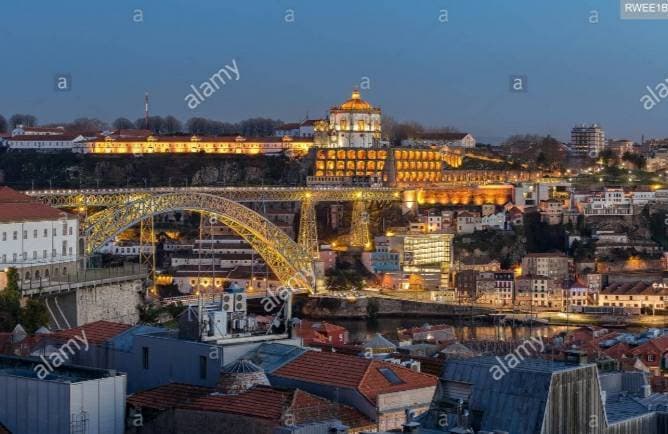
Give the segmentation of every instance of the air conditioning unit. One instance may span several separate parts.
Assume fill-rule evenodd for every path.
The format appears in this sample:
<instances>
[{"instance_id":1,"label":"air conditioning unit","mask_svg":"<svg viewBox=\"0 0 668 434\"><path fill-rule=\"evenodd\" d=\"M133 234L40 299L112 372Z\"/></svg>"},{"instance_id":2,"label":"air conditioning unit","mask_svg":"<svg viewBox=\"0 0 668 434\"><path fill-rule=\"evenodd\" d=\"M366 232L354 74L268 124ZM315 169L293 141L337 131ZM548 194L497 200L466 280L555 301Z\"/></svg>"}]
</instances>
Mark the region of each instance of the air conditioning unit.
<instances>
[{"instance_id":1,"label":"air conditioning unit","mask_svg":"<svg viewBox=\"0 0 668 434\"><path fill-rule=\"evenodd\" d=\"M234 310L234 295L232 294L224 294L222 297L222 311L227 312L233 312Z\"/></svg>"},{"instance_id":2,"label":"air conditioning unit","mask_svg":"<svg viewBox=\"0 0 668 434\"><path fill-rule=\"evenodd\" d=\"M227 313L222 311L214 311L209 313L208 318L209 336L220 337L226 336L228 334L227 325Z\"/></svg>"},{"instance_id":3,"label":"air conditioning unit","mask_svg":"<svg viewBox=\"0 0 668 434\"><path fill-rule=\"evenodd\" d=\"M234 311L241 312L245 312L247 309L247 298L246 294L242 293L236 293L238 294L234 294Z\"/></svg>"}]
</instances>

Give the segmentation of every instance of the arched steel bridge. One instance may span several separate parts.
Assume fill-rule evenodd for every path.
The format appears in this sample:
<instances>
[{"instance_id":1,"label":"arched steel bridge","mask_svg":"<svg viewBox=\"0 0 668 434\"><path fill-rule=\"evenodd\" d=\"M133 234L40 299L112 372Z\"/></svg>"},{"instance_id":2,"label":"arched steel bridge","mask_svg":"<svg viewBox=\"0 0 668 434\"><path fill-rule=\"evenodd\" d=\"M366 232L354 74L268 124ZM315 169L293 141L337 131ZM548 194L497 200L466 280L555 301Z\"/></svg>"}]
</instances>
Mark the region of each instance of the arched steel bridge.
<instances>
[{"instance_id":1,"label":"arched steel bridge","mask_svg":"<svg viewBox=\"0 0 668 434\"><path fill-rule=\"evenodd\" d=\"M318 258L318 241L315 205L320 202L354 202L350 246L366 248L371 240L366 210L368 203L374 201L388 201L401 202L409 209L418 204L454 203L459 204L505 203L511 196L512 186L507 185L462 187L445 185L426 189L313 187L171 187L146 188L33 190L25 193L51 206L78 210L82 216L81 230L84 237L86 253L90 254L124 230L162 213L184 210L195 211L213 215L246 240L263 258L281 282L314 291L315 287L314 260ZM299 201L301 205L298 240L297 244L281 230L262 216L241 203Z\"/></svg>"}]
</instances>

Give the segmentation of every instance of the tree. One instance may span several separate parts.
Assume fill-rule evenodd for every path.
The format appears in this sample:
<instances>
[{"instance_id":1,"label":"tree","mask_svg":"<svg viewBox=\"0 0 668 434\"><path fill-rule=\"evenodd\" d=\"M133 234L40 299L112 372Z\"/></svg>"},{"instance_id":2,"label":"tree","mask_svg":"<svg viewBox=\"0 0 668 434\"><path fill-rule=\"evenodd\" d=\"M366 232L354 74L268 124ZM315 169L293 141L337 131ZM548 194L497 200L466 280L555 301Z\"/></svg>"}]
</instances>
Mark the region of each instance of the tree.
<instances>
[{"instance_id":1,"label":"tree","mask_svg":"<svg viewBox=\"0 0 668 434\"><path fill-rule=\"evenodd\" d=\"M119 117L112 123L112 127L116 130L129 129L135 129L135 125L128 119L123 117Z\"/></svg>"},{"instance_id":2,"label":"tree","mask_svg":"<svg viewBox=\"0 0 668 434\"><path fill-rule=\"evenodd\" d=\"M8 124L6 119L1 115L0 116L0 133L6 133L8 130Z\"/></svg>"},{"instance_id":3,"label":"tree","mask_svg":"<svg viewBox=\"0 0 668 434\"><path fill-rule=\"evenodd\" d=\"M178 119L170 115L164 118L164 134L171 134L180 133L182 130L182 124Z\"/></svg>"},{"instance_id":4,"label":"tree","mask_svg":"<svg viewBox=\"0 0 668 434\"><path fill-rule=\"evenodd\" d=\"M88 118L84 117L82 118L78 118L68 125L67 129L75 131L88 132L96 132L105 130L109 128L108 124L98 119L94 118Z\"/></svg>"},{"instance_id":5,"label":"tree","mask_svg":"<svg viewBox=\"0 0 668 434\"><path fill-rule=\"evenodd\" d=\"M275 120L267 118L263 118L251 118L240 122L238 128L241 135L248 137L255 137L270 136L274 134L275 127L276 128L284 123L279 120Z\"/></svg>"},{"instance_id":6,"label":"tree","mask_svg":"<svg viewBox=\"0 0 668 434\"><path fill-rule=\"evenodd\" d=\"M629 163L633 165L636 169L641 170L645 167L646 163L646 158L640 154L632 153L627 151L622 155L622 160Z\"/></svg>"},{"instance_id":7,"label":"tree","mask_svg":"<svg viewBox=\"0 0 668 434\"><path fill-rule=\"evenodd\" d=\"M616 165L618 161L616 153L611 149L607 148L606 148L599 153L599 157L603 162L604 166Z\"/></svg>"},{"instance_id":8,"label":"tree","mask_svg":"<svg viewBox=\"0 0 668 434\"><path fill-rule=\"evenodd\" d=\"M7 284L3 291L0 292L0 331L4 332L8 332L13 330L19 320L21 311L20 302L20 293L18 283L18 274L16 268L9 268L6 274L7 280Z\"/></svg>"},{"instance_id":9,"label":"tree","mask_svg":"<svg viewBox=\"0 0 668 434\"><path fill-rule=\"evenodd\" d=\"M47 326L50 321L49 313L43 301L36 299L29 299L27 302L25 307L20 311L20 322L28 333L33 333L42 326Z\"/></svg>"},{"instance_id":10,"label":"tree","mask_svg":"<svg viewBox=\"0 0 668 434\"><path fill-rule=\"evenodd\" d=\"M11 116L9 123L11 124L11 128L15 128L19 125L27 126L28 127L34 127L37 123L37 119L35 116L28 114L15 114Z\"/></svg>"},{"instance_id":11,"label":"tree","mask_svg":"<svg viewBox=\"0 0 668 434\"><path fill-rule=\"evenodd\" d=\"M150 116L148 119L148 128L146 125L146 121L144 118L140 118L135 121L135 125L137 129L146 129L150 130L155 134L161 134L164 129L165 125L164 119L160 116Z\"/></svg>"}]
</instances>

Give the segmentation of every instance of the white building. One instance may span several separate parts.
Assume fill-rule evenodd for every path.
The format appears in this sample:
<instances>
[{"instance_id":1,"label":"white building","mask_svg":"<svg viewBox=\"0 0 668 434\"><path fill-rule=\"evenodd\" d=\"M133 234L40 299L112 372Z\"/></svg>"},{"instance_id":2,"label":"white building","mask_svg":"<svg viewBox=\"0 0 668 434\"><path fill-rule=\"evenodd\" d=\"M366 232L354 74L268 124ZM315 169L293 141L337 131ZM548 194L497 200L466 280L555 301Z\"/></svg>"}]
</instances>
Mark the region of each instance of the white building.
<instances>
[{"instance_id":1,"label":"white building","mask_svg":"<svg viewBox=\"0 0 668 434\"><path fill-rule=\"evenodd\" d=\"M150 244L142 245L138 244L120 243L110 241L101 247L98 251L104 254L111 254L111 255L128 257L139 256L140 251L145 254L151 253L153 248Z\"/></svg>"},{"instance_id":2,"label":"white building","mask_svg":"<svg viewBox=\"0 0 668 434\"><path fill-rule=\"evenodd\" d=\"M79 222L76 216L35 201L31 198L8 187L0 187L0 269L11 267L19 269L20 277L25 280L57 279L67 275L75 269L79 245Z\"/></svg>"},{"instance_id":3,"label":"white building","mask_svg":"<svg viewBox=\"0 0 668 434\"><path fill-rule=\"evenodd\" d=\"M604 148L606 143L605 134L601 127L596 124L588 125L583 124L574 127L571 131L571 147L572 151L575 155L584 156L595 158Z\"/></svg>"},{"instance_id":4,"label":"white building","mask_svg":"<svg viewBox=\"0 0 668 434\"><path fill-rule=\"evenodd\" d=\"M334 148L350 147L357 148L380 147L381 131L381 110L362 99L358 90L354 90L350 99L340 105L330 109L328 122L320 122L316 128L316 142L323 147Z\"/></svg>"},{"instance_id":5,"label":"white building","mask_svg":"<svg viewBox=\"0 0 668 434\"><path fill-rule=\"evenodd\" d=\"M83 152L88 138L78 134L65 134L59 135L38 134L34 135L20 135L12 137L6 139L5 146L10 150L15 151L30 150L28 151L51 152L58 151Z\"/></svg>"},{"instance_id":6,"label":"white building","mask_svg":"<svg viewBox=\"0 0 668 434\"><path fill-rule=\"evenodd\" d=\"M633 206L631 198L627 197L623 189L619 188L610 188L606 187L603 191L596 192L592 195L581 205L585 216L600 215L633 215Z\"/></svg>"},{"instance_id":7,"label":"white building","mask_svg":"<svg viewBox=\"0 0 668 434\"><path fill-rule=\"evenodd\" d=\"M307 119L300 123L293 123L285 124L275 129L274 135L280 137L284 136L297 137L303 137L310 138L314 137L315 133L315 125L322 120L314 119Z\"/></svg>"}]
</instances>

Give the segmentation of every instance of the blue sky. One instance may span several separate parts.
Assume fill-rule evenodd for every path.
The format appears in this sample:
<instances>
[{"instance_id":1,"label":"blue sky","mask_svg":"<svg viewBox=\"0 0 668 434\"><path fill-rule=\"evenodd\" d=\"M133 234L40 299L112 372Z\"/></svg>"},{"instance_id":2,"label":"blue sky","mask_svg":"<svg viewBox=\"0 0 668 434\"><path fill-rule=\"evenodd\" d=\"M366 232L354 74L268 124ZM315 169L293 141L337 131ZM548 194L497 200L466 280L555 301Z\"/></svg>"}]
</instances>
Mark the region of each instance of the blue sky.
<instances>
[{"instance_id":1,"label":"blue sky","mask_svg":"<svg viewBox=\"0 0 668 434\"><path fill-rule=\"evenodd\" d=\"M362 91L364 97L398 120L416 120L432 126L451 125L483 137L503 137L516 133L550 134L565 140L573 123L600 122L609 137L667 136L668 100L647 112L640 101L647 87L668 79L668 58L665 46L668 36L668 21L620 20L617 0L554 1L550 0L419 0L341 0L334 2L307 0L70 0L4 1L0 22L0 38L5 54L0 65L0 113L7 117L16 112L34 113L41 122L67 121L84 115L110 121L121 115L134 119L142 116L144 90L150 91L152 114L172 114L184 120L192 116L204 116L232 122L257 115L291 121L323 115L330 106L342 102L364 76L370 79L371 89ZM184 101L190 84L197 85L235 58L241 79L227 84L192 111ZM511 73L528 76L528 93L511 93L508 83ZM55 92L54 77L58 72L72 75L72 91ZM441 8L448 10L448 23L438 22ZM144 22L133 22L136 8L142 10ZM286 10L294 10L294 22L285 22ZM598 11L598 24L588 22L593 10Z\"/></svg>"}]
</instances>

